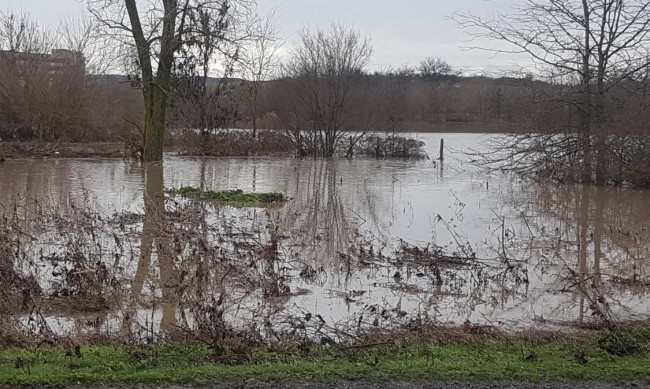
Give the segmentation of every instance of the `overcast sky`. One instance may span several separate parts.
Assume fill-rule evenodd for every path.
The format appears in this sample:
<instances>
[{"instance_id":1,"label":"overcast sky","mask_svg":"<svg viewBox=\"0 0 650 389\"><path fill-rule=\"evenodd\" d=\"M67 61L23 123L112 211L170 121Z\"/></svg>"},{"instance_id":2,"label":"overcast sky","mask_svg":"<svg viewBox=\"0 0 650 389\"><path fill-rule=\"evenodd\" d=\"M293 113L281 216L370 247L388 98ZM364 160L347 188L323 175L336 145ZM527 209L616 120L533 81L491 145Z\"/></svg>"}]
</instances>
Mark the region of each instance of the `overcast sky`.
<instances>
[{"instance_id":1,"label":"overcast sky","mask_svg":"<svg viewBox=\"0 0 650 389\"><path fill-rule=\"evenodd\" d=\"M339 21L356 27L359 31L372 37L374 51L370 70L378 70L406 65L414 65L427 56L441 57L453 65L468 72L479 70L490 72L514 69L520 64L525 65L526 60L503 56L494 58L486 52L464 50L468 37L449 17L455 12L468 13L489 17L498 12L507 13L513 5L520 4L524 0L257 0L262 13L276 8L283 35L289 47L295 40L300 27L327 26L332 21ZM81 13L84 8L81 0L0 0L0 9L28 11L40 24L53 26L57 24L60 16L68 14Z\"/></svg>"}]
</instances>

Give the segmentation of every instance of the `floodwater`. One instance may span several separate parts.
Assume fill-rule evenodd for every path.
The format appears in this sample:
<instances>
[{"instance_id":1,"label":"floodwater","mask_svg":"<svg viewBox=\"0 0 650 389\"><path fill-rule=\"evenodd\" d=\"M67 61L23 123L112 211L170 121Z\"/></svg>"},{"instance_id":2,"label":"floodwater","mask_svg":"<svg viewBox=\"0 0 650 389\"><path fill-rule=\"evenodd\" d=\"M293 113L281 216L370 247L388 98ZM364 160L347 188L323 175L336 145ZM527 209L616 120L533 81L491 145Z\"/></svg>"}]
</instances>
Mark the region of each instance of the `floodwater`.
<instances>
[{"instance_id":1,"label":"floodwater","mask_svg":"<svg viewBox=\"0 0 650 389\"><path fill-rule=\"evenodd\" d=\"M166 155L164 166L144 166L119 160L56 160L10 161L0 166L0 202L6 222L2 225L12 247L14 266L24 284L38 284L38 292L23 293L15 315L19 326L33 332L123 334L149 338L174 329L211 331L218 325L248 329L278 339L301 332L349 334L364 328L422 324L460 325L466 321L510 328L568 328L606 322L650 319L649 203L647 191L533 183L505 174L486 174L469 163L463 151L487 149L487 134L419 134L433 158L443 137L447 148L444 164L430 160L414 161L362 159L321 160L284 158L189 158ZM196 186L211 190L242 189L246 191L281 192L291 199L285 204L267 208L238 208L163 196L163 189Z\"/></svg>"}]
</instances>

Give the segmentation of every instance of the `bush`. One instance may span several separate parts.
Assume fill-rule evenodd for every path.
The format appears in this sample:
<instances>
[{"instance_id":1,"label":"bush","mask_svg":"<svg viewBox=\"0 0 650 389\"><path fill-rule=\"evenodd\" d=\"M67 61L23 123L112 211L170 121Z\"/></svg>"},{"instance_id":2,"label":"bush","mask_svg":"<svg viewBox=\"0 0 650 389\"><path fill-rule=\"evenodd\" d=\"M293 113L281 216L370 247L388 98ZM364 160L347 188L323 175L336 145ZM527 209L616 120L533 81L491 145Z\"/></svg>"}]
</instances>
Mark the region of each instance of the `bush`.
<instances>
[{"instance_id":1,"label":"bush","mask_svg":"<svg viewBox=\"0 0 650 389\"><path fill-rule=\"evenodd\" d=\"M424 149L425 143L416 139L393 135L380 136L370 135L360 141L355 151L357 155L371 156L377 158L396 158L419 159L424 159L428 157Z\"/></svg>"},{"instance_id":2,"label":"bush","mask_svg":"<svg viewBox=\"0 0 650 389\"><path fill-rule=\"evenodd\" d=\"M247 156L281 154L293 153L297 150L290 141L284 134L273 131L259 131L257 137L253 137L248 131L232 130L234 131L224 131L214 134L204 135L197 133L189 132L178 136L176 144L179 144L182 155L202 156Z\"/></svg>"},{"instance_id":3,"label":"bush","mask_svg":"<svg viewBox=\"0 0 650 389\"><path fill-rule=\"evenodd\" d=\"M625 329L611 331L611 332L599 339L599 347L610 354L618 356L624 356L642 354L650 352L650 327L641 327L637 328Z\"/></svg>"}]
</instances>

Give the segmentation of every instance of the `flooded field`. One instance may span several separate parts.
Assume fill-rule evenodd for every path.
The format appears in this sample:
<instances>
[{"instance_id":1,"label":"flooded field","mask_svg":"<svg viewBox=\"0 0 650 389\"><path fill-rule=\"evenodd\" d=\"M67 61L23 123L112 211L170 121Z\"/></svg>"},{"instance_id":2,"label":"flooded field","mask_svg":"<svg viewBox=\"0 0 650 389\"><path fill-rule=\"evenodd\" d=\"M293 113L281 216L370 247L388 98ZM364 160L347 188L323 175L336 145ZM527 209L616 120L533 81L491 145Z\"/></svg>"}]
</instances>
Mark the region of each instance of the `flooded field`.
<instances>
[{"instance_id":1,"label":"flooded field","mask_svg":"<svg viewBox=\"0 0 650 389\"><path fill-rule=\"evenodd\" d=\"M7 323L24 332L78 335L123 336L133 340L152 341L158 337L235 332L276 339L322 336L354 337L361 329L432 324L460 326L465 322L513 329L581 327L623 321L650 319L650 250L648 191L536 184L507 175L482 173L469 163L462 151L485 150L487 137L480 134L421 134L431 157L436 156L440 137L448 146L445 162L360 159L323 160L282 158L184 158L168 155L162 168L117 160L62 160L9 161L0 166L0 249L2 282L0 292L6 303ZM233 207L163 195L163 190L185 186L214 190L239 189L250 191L284 193L290 201L267 208Z\"/></svg>"}]
</instances>

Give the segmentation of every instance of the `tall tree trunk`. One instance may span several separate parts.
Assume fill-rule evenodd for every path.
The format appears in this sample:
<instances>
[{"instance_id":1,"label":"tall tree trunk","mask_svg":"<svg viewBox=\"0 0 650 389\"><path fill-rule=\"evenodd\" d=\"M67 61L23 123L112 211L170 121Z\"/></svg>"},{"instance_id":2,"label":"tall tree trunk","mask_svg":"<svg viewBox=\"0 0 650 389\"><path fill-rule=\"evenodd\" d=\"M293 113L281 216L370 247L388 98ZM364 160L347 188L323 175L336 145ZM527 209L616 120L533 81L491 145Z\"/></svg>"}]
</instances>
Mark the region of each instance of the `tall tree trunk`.
<instances>
[{"instance_id":1,"label":"tall tree trunk","mask_svg":"<svg viewBox=\"0 0 650 389\"><path fill-rule=\"evenodd\" d=\"M594 104L594 118L596 134L595 141L596 164L595 169L596 185L601 186L606 184L606 164L607 152L606 148L605 111L605 76L607 67L609 52L609 46L605 44L605 38L607 34L606 27L608 23L608 19L612 12L612 7L617 0L609 0L603 3L604 8L602 12L599 33L599 39L596 43L597 57L598 62L597 67L596 83L597 87Z\"/></svg>"},{"instance_id":2,"label":"tall tree trunk","mask_svg":"<svg viewBox=\"0 0 650 389\"><path fill-rule=\"evenodd\" d=\"M581 74L582 78L581 124L579 136L580 138L579 146L582 150L583 164L583 168L581 182L592 182L593 157L591 146L591 106L591 79L590 68L591 44L591 38L590 19L591 11L589 7L588 0L582 0L584 24L584 43L582 57L582 70Z\"/></svg>"},{"instance_id":3,"label":"tall tree trunk","mask_svg":"<svg viewBox=\"0 0 650 389\"><path fill-rule=\"evenodd\" d=\"M595 164L595 183L599 186L603 186L606 184L607 176L607 150L606 139L607 137L605 125L604 100L604 89L602 79L599 79L598 84L598 90L595 97L594 107L595 137L594 142Z\"/></svg>"},{"instance_id":4,"label":"tall tree trunk","mask_svg":"<svg viewBox=\"0 0 650 389\"><path fill-rule=\"evenodd\" d=\"M168 100L167 92L157 87L151 93L151 99L145 99L145 109L144 146L144 161L149 162L161 161L163 156L164 140L167 104Z\"/></svg>"},{"instance_id":5,"label":"tall tree trunk","mask_svg":"<svg viewBox=\"0 0 650 389\"><path fill-rule=\"evenodd\" d=\"M162 160L163 152L164 134L172 67L174 59L174 53L177 47L176 31L177 0L164 0L165 15L163 19L163 26L160 53L158 59L158 68L155 77L151 57L151 48L143 30L135 0L125 0L125 5L131 25L131 31L136 47L142 79L142 84L145 107L144 148L144 161L151 162Z\"/></svg>"}]
</instances>

